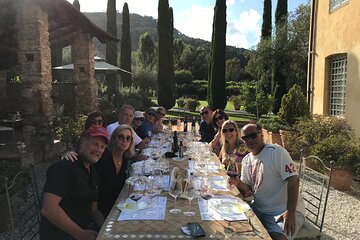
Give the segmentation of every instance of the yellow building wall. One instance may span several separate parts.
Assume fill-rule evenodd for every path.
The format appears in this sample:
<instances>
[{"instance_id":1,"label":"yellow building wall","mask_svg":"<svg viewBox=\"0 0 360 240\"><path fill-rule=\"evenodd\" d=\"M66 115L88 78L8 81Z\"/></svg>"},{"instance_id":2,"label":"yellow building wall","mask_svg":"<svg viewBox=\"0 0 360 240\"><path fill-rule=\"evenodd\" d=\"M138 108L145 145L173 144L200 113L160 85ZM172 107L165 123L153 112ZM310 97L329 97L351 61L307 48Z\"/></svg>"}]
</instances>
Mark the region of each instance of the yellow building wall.
<instances>
[{"instance_id":1,"label":"yellow building wall","mask_svg":"<svg viewBox=\"0 0 360 240\"><path fill-rule=\"evenodd\" d=\"M314 114L319 114L328 115L328 70L326 58L334 54L347 53L347 68L345 113L345 117L355 130L358 136L360 133L360 45L360 0L351 0L345 5L330 13L329 10L329 0L317 0L317 13L315 17L315 27L314 31L315 35L313 76L312 80L314 85L312 104L312 110Z\"/></svg>"}]
</instances>

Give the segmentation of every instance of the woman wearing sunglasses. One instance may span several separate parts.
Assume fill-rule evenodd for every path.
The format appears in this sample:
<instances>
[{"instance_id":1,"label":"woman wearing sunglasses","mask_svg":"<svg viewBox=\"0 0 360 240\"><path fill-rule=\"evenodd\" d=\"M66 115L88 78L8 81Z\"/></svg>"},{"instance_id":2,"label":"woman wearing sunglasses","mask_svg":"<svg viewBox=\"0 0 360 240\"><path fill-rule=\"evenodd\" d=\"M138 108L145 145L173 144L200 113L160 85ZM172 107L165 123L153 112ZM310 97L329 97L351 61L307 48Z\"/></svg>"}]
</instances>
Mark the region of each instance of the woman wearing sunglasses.
<instances>
[{"instance_id":1,"label":"woman wearing sunglasses","mask_svg":"<svg viewBox=\"0 0 360 240\"><path fill-rule=\"evenodd\" d=\"M242 139L241 139L239 130L238 126L236 122L231 120L228 120L223 123L221 130L221 142L222 146L221 148L219 157L222 162L226 164L228 159L232 159L236 162L235 163L239 165L238 169L240 170L241 168L241 163L243 158L248 152Z\"/></svg>"},{"instance_id":2,"label":"woman wearing sunglasses","mask_svg":"<svg viewBox=\"0 0 360 240\"><path fill-rule=\"evenodd\" d=\"M216 133L213 140L210 143L210 147L213 152L218 156L219 156L221 148L221 140L220 142L221 136L221 129L222 125L225 121L229 119L226 113L221 109L218 109L214 111L212 117L212 122L215 127Z\"/></svg>"},{"instance_id":3,"label":"woman wearing sunglasses","mask_svg":"<svg viewBox=\"0 0 360 240\"><path fill-rule=\"evenodd\" d=\"M95 165L98 174L99 184L98 209L102 212L105 218L106 218L113 206L128 176L128 169L131 163L131 159L135 154L135 142L133 141L134 131L129 125L124 124L117 127L113 132L110 138L109 144L100 159Z\"/></svg>"},{"instance_id":4,"label":"woman wearing sunglasses","mask_svg":"<svg viewBox=\"0 0 360 240\"><path fill-rule=\"evenodd\" d=\"M98 175L98 181L99 192L97 205L102 214L106 218L117 198L128 176L128 169L130 165L131 159L135 154L135 143L133 139L134 131L129 125L124 124L117 127L113 132L110 139L108 147L104 151L99 161L94 164ZM78 160L77 156L78 156L77 152L71 151L64 154L63 158L70 161L74 161Z\"/></svg>"}]
</instances>

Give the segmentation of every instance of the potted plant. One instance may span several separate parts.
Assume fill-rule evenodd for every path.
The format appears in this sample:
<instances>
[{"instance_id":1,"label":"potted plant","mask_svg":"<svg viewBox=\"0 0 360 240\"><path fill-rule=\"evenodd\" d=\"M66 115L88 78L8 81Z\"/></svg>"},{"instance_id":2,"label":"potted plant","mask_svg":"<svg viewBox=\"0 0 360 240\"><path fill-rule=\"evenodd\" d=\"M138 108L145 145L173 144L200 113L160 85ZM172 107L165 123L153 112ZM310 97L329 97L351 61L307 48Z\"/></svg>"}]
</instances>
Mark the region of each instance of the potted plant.
<instances>
[{"instance_id":1,"label":"potted plant","mask_svg":"<svg viewBox=\"0 0 360 240\"><path fill-rule=\"evenodd\" d=\"M288 127L285 123L285 122L281 120L279 116L275 115L266 115L264 116L263 116L259 119L258 124L263 128L262 132L264 137L264 141L267 143L276 143L280 145L282 145L282 143L279 131L281 130L279 129L287 129Z\"/></svg>"}]
</instances>

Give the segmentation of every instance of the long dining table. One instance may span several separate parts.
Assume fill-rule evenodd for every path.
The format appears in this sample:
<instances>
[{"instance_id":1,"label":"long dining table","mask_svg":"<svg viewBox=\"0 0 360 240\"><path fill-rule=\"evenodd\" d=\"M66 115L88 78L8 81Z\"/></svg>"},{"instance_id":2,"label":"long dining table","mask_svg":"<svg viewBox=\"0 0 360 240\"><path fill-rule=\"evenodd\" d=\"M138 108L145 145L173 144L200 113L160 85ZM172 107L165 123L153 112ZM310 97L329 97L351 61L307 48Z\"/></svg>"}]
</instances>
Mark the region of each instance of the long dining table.
<instances>
[{"instance_id":1,"label":"long dining table","mask_svg":"<svg viewBox=\"0 0 360 240\"><path fill-rule=\"evenodd\" d=\"M119 220L119 216L123 212L118 208L118 204L125 201L129 196L129 187L125 185L119 195L117 200L98 234L97 239L101 240L108 239L191 239L192 237L187 235L182 232L181 228L190 222L198 222L205 232L205 237L197 237L200 239L271 239L268 233L250 207L244 211L247 220L232 220L226 219L220 220L216 219L208 220L202 220L199 205L200 200L194 199L189 207L189 200L182 198L178 198L175 206L183 211L191 209L196 214L193 216L187 216L182 213L174 214L169 211L174 207L174 200L166 190L157 195L166 199L165 210L161 220L140 219ZM236 201L248 205L248 204L239 197L240 195L236 188L227 186L226 191L220 190L215 192L215 196L223 196L236 197ZM185 154L184 160L168 158L169 170L175 167L184 168L188 168L188 162L187 160L189 156ZM211 174L227 179L226 171L219 168L219 171ZM222 165L216 156L212 155L211 161L220 166ZM183 134L179 136L185 139L189 134ZM154 149L159 149L156 145ZM193 137L190 141L194 141ZM170 136L167 140L170 141Z\"/></svg>"}]
</instances>

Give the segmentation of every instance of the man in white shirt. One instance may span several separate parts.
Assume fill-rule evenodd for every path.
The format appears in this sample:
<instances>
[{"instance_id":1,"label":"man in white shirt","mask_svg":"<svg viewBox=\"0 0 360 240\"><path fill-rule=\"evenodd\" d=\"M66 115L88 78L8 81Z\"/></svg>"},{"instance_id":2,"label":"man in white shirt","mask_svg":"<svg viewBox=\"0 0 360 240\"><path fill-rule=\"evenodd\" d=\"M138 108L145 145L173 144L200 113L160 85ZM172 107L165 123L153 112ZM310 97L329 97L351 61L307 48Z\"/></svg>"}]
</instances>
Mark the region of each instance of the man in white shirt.
<instances>
[{"instance_id":1,"label":"man in white shirt","mask_svg":"<svg viewBox=\"0 0 360 240\"><path fill-rule=\"evenodd\" d=\"M246 124L241 131L241 136L250 153L243 158L242 163L241 181L237 178L230 178L229 183L236 186L245 197L253 194L254 198L250 205L269 233L272 238L282 240L291 239L301 227L305 219L305 211L303 199L299 193L299 179L296 167L288 152L282 147L276 144L265 144L261 131L261 127L255 124Z\"/></svg>"},{"instance_id":2,"label":"man in white shirt","mask_svg":"<svg viewBox=\"0 0 360 240\"><path fill-rule=\"evenodd\" d=\"M125 103L120 109L118 113L118 121L111 124L107 126L107 130L110 136L115 129L122 124L132 125L131 124L134 118L135 110L131 105L126 105ZM134 137L134 141L136 146L136 148L141 150L145 148L147 143L150 141L149 138L146 138L142 139L135 133Z\"/></svg>"}]
</instances>

